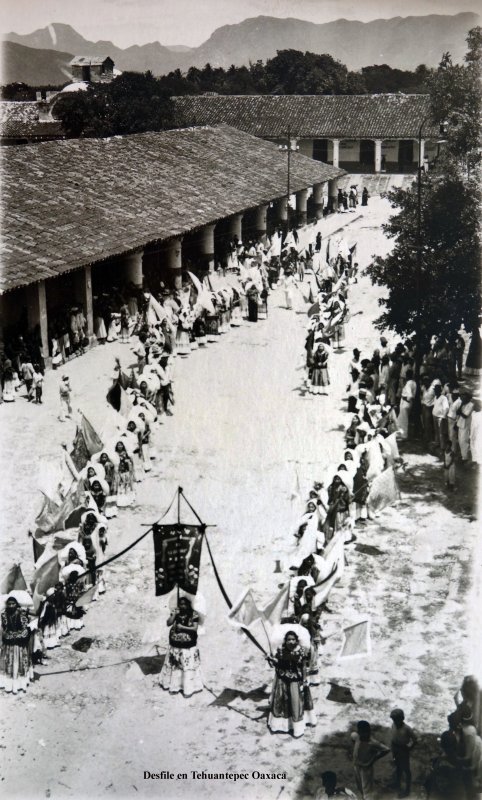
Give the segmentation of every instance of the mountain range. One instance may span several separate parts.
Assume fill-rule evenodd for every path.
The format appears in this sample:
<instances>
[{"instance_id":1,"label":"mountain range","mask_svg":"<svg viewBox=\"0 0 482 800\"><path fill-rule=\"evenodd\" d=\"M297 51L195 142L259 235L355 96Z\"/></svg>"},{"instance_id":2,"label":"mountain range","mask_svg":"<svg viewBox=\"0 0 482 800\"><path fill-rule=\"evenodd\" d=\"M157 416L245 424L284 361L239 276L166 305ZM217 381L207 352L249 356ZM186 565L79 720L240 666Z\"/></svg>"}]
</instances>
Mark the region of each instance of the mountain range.
<instances>
[{"instance_id":1,"label":"mountain range","mask_svg":"<svg viewBox=\"0 0 482 800\"><path fill-rule=\"evenodd\" d=\"M21 81L40 85L39 74L51 76L47 83L62 83L66 81L65 70L73 55L109 55L119 70L145 71L150 70L157 76L178 68L184 71L191 66L202 67L207 63L227 68L232 64L239 66L273 57L279 49L292 49L330 54L354 71L366 66L385 63L394 68L412 69L423 63L430 67L438 64L444 52L449 51L454 61L462 61L466 48L465 40L468 30L481 22L479 16L471 12L462 12L454 15L432 15L374 20L366 23L342 19L324 24L317 24L297 19L283 19L265 16L247 19L240 23L219 27L200 47L188 48L181 45L166 47L157 42L121 49L109 41L88 41L69 25L54 23L25 36L11 32L5 36L2 83Z\"/></svg>"}]
</instances>

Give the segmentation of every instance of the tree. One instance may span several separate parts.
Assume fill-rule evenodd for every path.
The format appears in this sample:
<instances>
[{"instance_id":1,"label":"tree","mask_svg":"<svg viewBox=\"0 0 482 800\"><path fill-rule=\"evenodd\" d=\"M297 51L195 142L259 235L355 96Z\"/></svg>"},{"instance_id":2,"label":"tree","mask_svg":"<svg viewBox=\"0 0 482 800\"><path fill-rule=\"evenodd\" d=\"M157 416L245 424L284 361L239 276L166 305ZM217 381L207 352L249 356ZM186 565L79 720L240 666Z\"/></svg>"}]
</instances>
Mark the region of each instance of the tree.
<instances>
[{"instance_id":1,"label":"tree","mask_svg":"<svg viewBox=\"0 0 482 800\"><path fill-rule=\"evenodd\" d=\"M388 289L387 296L380 301L384 311L375 323L381 329L391 328L403 337L418 333L421 351L426 350L432 335L452 338L463 321L469 331L477 327L480 302L479 190L475 178L465 181L457 169L444 174L422 175L422 220L421 271L418 277L417 188L414 184L409 190L397 189L390 193L391 205L400 211L383 227L387 236L396 240L391 253L386 258L377 257L367 271L373 282Z\"/></svg>"},{"instance_id":2,"label":"tree","mask_svg":"<svg viewBox=\"0 0 482 800\"><path fill-rule=\"evenodd\" d=\"M399 211L384 227L385 234L394 240L393 250L386 258L375 258L368 271L373 283L387 288L387 295L380 302L384 310L376 323L379 328L391 328L404 337L417 333L422 352L426 348L432 335L452 338L463 321L468 330L475 330L479 323L481 278L480 273L480 210L481 202L478 147L480 127L480 49L480 28L468 33L469 51L464 65L453 65L449 54L444 55L439 67L429 78L433 116L438 121L449 119L446 148L433 170L426 174L420 169L420 239L418 233L418 195L416 183L407 190L398 189L389 193L390 204Z\"/></svg>"},{"instance_id":3,"label":"tree","mask_svg":"<svg viewBox=\"0 0 482 800\"><path fill-rule=\"evenodd\" d=\"M61 120L68 137L101 137L160 130L172 127L174 123L173 104L161 82L149 72L143 74L126 72L108 84L93 84L85 91L70 93L60 97L54 104L54 115Z\"/></svg>"}]
</instances>

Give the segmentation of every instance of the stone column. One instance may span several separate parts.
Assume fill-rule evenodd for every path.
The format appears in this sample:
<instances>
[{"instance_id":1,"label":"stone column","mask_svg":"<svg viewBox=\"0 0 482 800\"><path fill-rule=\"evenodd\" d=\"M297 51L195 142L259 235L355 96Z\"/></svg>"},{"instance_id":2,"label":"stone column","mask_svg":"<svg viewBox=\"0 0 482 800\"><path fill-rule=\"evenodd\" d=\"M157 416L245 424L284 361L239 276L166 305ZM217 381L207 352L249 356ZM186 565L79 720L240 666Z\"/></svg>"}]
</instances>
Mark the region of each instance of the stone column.
<instances>
[{"instance_id":1,"label":"stone column","mask_svg":"<svg viewBox=\"0 0 482 800\"><path fill-rule=\"evenodd\" d=\"M264 204L257 207L255 217L255 228L257 236L260 238L266 234L267 228L267 218L268 204Z\"/></svg>"},{"instance_id":2,"label":"stone column","mask_svg":"<svg viewBox=\"0 0 482 800\"><path fill-rule=\"evenodd\" d=\"M376 138L375 143L375 173L381 173L382 146L382 140Z\"/></svg>"},{"instance_id":3,"label":"stone column","mask_svg":"<svg viewBox=\"0 0 482 800\"><path fill-rule=\"evenodd\" d=\"M328 184L329 206L332 211L338 211L338 179L334 178L336 179L329 180Z\"/></svg>"},{"instance_id":4,"label":"stone column","mask_svg":"<svg viewBox=\"0 0 482 800\"><path fill-rule=\"evenodd\" d=\"M422 168L424 160L425 154L425 140L421 139L419 144L420 144L418 156L418 166Z\"/></svg>"},{"instance_id":5,"label":"stone column","mask_svg":"<svg viewBox=\"0 0 482 800\"><path fill-rule=\"evenodd\" d=\"M237 236L239 241L242 242L242 226L243 214L239 213L234 216L230 219L230 235L232 239L235 236Z\"/></svg>"},{"instance_id":6,"label":"stone column","mask_svg":"<svg viewBox=\"0 0 482 800\"><path fill-rule=\"evenodd\" d=\"M288 218L287 205L287 198L288 197L284 196L276 200L276 213L277 221L281 223L287 223Z\"/></svg>"},{"instance_id":7,"label":"stone column","mask_svg":"<svg viewBox=\"0 0 482 800\"><path fill-rule=\"evenodd\" d=\"M338 139L334 139L332 140L333 148L333 158L332 162L334 167L339 167L339 150L340 140Z\"/></svg>"},{"instance_id":8,"label":"stone column","mask_svg":"<svg viewBox=\"0 0 482 800\"><path fill-rule=\"evenodd\" d=\"M306 225L307 221L307 207L308 191L306 189L296 192L296 201L297 223L300 225Z\"/></svg>"},{"instance_id":9,"label":"stone column","mask_svg":"<svg viewBox=\"0 0 482 800\"><path fill-rule=\"evenodd\" d=\"M313 201L315 209L317 219L321 219L323 216L323 193L324 183L318 183L313 185Z\"/></svg>"},{"instance_id":10,"label":"stone column","mask_svg":"<svg viewBox=\"0 0 482 800\"><path fill-rule=\"evenodd\" d=\"M90 340L94 333L93 316L92 281L91 270L91 266L89 265L75 272L75 283L76 299L82 304L84 313L87 323L87 329L86 333Z\"/></svg>"},{"instance_id":11,"label":"stone column","mask_svg":"<svg viewBox=\"0 0 482 800\"><path fill-rule=\"evenodd\" d=\"M200 251L203 257L204 265L205 272L213 272L215 267L214 252L214 231L215 225L211 224L206 226L201 230L200 243Z\"/></svg>"},{"instance_id":12,"label":"stone column","mask_svg":"<svg viewBox=\"0 0 482 800\"><path fill-rule=\"evenodd\" d=\"M143 282L143 268L142 264L143 252L144 251L140 250L126 255L122 258L122 264L124 271L124 278L126 282L132 282L137 287L142 288Z\"/></svg>"},{"instance_id":13,"label":"stone column","mask_svg":"<svg viewBox=\"0 0 482 800\"><path fill-rule=\"evenodd\" d=\"M35 284L28 285L26 288L27 302L27 313L28 325L30 329L34 328L38 325L40 326L41 344L41 348L43 357L46 362L49 357L48 332L48 324L46 294L45 280L42 280Z\"/></svg>"},{"instance_id":14,"label":"stone column","mask_svg":"<svg viewBox=\"0 0 482 800\"><path fill-rule=\"evenodd\" d=\"M182 237L180 237L167 242L165 250L165 259L169 271L169 275L174 289L182 289Z\"/></svg>"}]
</instances>

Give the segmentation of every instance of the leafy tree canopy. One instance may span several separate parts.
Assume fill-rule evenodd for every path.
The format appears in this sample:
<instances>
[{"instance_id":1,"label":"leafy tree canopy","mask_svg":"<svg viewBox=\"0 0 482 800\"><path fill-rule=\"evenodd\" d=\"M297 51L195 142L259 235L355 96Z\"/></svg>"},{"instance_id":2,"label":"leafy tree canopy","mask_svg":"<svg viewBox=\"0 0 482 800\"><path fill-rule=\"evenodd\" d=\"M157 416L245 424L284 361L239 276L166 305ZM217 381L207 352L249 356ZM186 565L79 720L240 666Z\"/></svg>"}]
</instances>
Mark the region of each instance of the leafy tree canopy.
<instances>
[{"instance_id":1,"label":"leafy tree canopy","mask_svg":"<svg viewBox=\"0 0 482 800\"><path fill-rule=\"evenodd\" d=\"M408 190L398 189L389 193L390 204L399 211L384 227L385 233L395 241L392 252L385 258L377 257L368 270L373 282L387 288L387 295L380 302L384 310L377 322L379 328L392 328L404 337L418 333L422 347L426 347L432 335L453 337L463 321L468 330L474 330L479 325L481 280L480 269L480 162L479 149L481 100L480 96L481 28L475 28L468 35L469 48L464 65L453 65L448 54L444 55L438 69L429 76L429 82L434 120L446 122L446 144L442 155L437 159L435 169L426 174L420 170L420 193L421 235L418 237L418 193L416 182Z\"/></svg>"}]
</instances>

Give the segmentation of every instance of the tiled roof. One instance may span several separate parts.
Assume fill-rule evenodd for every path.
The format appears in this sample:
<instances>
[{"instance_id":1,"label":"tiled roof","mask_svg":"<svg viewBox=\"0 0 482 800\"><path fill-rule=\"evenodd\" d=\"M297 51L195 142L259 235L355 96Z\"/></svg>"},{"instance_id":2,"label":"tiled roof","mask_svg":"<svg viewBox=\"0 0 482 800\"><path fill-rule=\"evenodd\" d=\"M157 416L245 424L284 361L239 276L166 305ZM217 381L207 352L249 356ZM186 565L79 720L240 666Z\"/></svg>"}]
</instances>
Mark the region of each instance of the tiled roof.
<instances>
[{"instance_id":1,"label":"tiled roof","mask_svg":"<svg viewBox=\"0 0 482 800\"><path fill-rule=\"evenodd\" d=\"M74 65L79 66L97 66L101 65L108 59L112 60L110 56L104 55L100 55L98 56L75 56L69 63L69 67Z\"/></svg>"},{"instance_id":2,"label":"tiled roof","mask_svg":"<svg viewBox=\"0 0 482 800\"><path fill-rule=\"evenodd\" d=\"M0 101L0 136L4 139L30 139L38 137L60 136L64 136L61 124L58 120L39 122L39 115L37 103L34 101Z\"/></svg>"},{"instance_id":3,"label":"tiled roof","mask_svg":"<svg viewBox=\"0 0 482 800\"><path fill-rule=\"evenodd\" d=\"M421 123L430 114L430 99L427 95L380 94L376 95L308 95L254 96L250 95L184 96L173 97L180 125L212 125L224 123L261 137L272 138L286 136L289 126L292 137L307 138L417 138ZM438 136L438 128L430 130L428 122L424 127L424 133Z\"/></svg>"},{"instance_id":4,"label":"tiled roof","mask_svg":"<svg viewBox=\"0 0 482 800\"><path fill-rule=\"evenodd\" d=\"M3 249L1 259L0 291L5 291L144 246L149 242L167 239L285 195L287 172L286 154L275 145L226 126L197 128L102 139L67 140L8 148L3 167L2 216ZM343 171L293 152L291 163L291 188L293 192L344 174Z\"/></svg>"}]
</instances>

